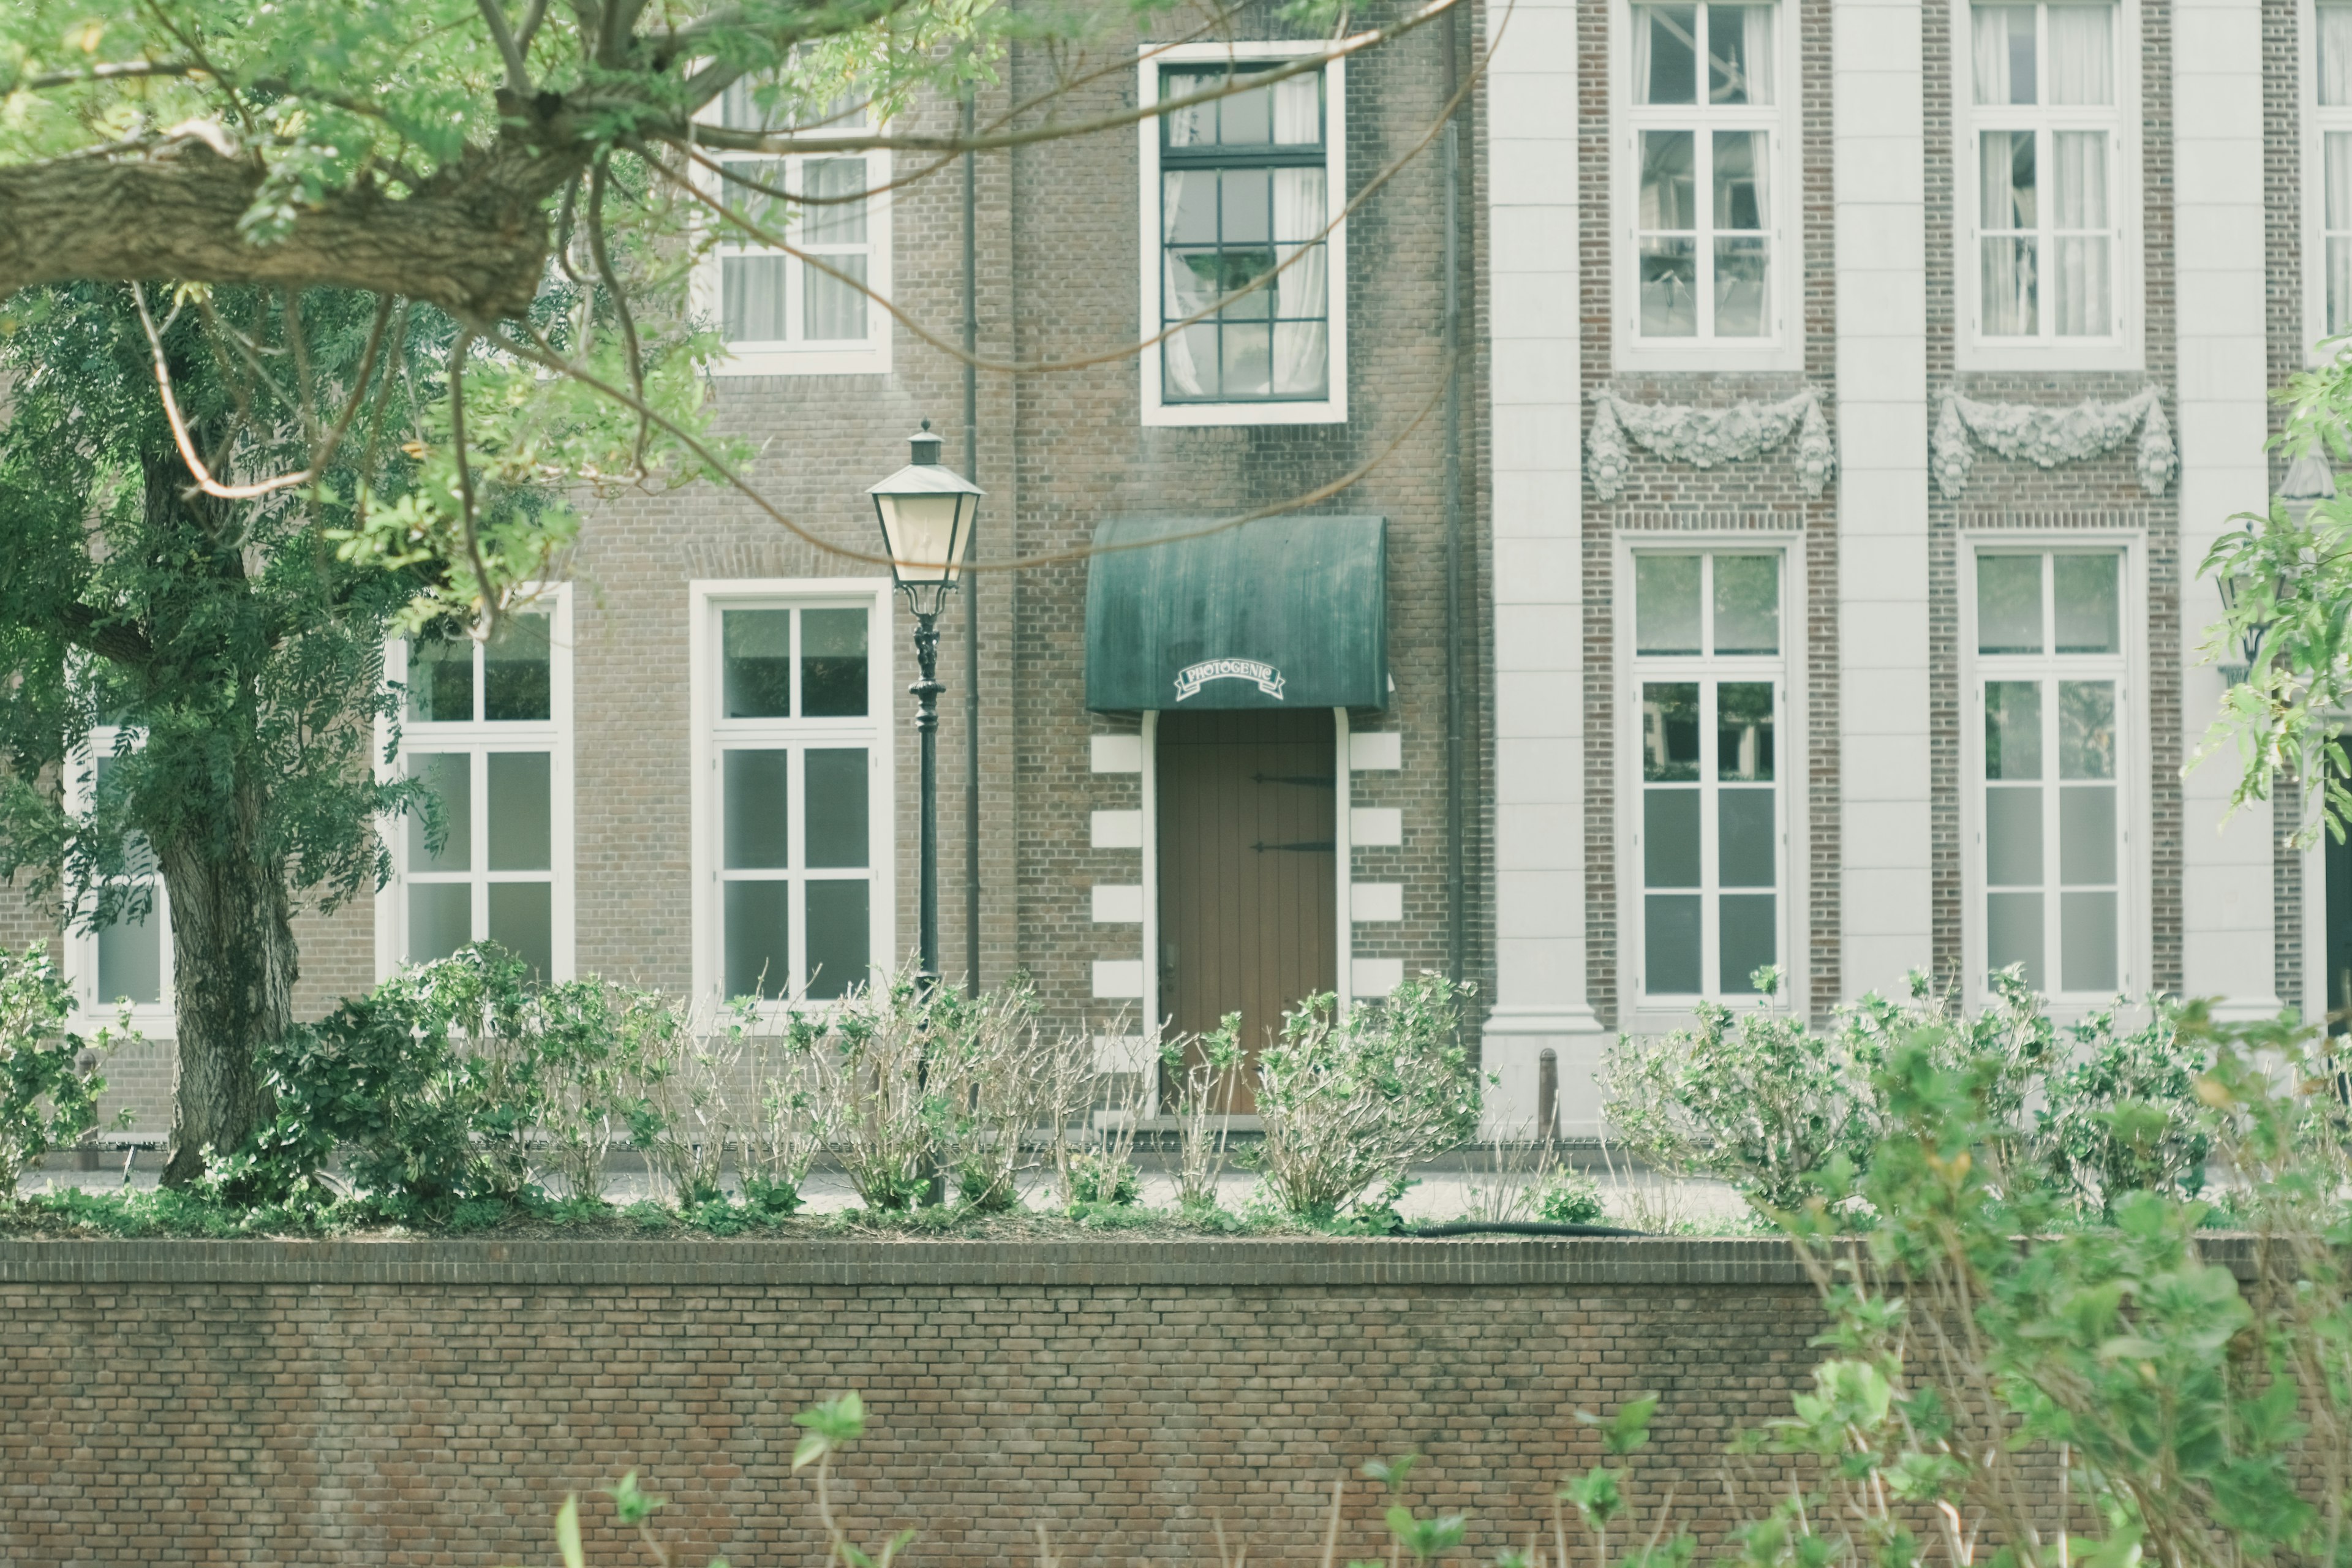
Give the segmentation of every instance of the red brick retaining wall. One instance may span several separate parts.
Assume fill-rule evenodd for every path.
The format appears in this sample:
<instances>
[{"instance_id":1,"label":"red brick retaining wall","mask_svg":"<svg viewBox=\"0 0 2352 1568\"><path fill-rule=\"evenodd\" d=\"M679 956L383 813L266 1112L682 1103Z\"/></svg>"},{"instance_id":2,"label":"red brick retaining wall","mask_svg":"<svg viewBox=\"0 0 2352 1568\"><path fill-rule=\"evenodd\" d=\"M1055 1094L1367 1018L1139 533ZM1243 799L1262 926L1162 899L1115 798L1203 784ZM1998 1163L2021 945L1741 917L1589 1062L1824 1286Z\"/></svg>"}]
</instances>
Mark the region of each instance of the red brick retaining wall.
<instances>
[{"instance_id":1,"label":"red brick retaining wall","mask_svg":"<svg viewBox=\"0 0 2352 1568\"><path fill-rule=\"evenodd\" d=\"M1259 1563L1318 1561L1332 1478L1371 1458L1420 1449L1409 1500L1470 1513L1476 1557L1526 1540L1562 1474L1599 1458L1572 1412L1661 1391L1657 1440L1635 1458L1635 1499L1720 1525L1726 1440L1786 1408L1819 1321L1813 1297L1777 1242L1650 1241L1026 1245L837 1243L0 1244L0 1565L178 1563L490 1563L553 1561L550 1520L567 1489L593 1492L632 1467L672 1505L658 1518L688 1568L722 1553L737 1568L821 1562L808 1472L791 1471L794 1411L845 1388L866 1398L870 1432L843 1464L836 1495L866 1543L915 1526L908 1568L1034 1562L1041 1521L1064 1563L1213 1563L1213 1519ZM1374 1489L1351 1479L1339 1560L1386 1555ZM588 1496L593 1563L651 1563Z\"/></svg>"}]
</instances>

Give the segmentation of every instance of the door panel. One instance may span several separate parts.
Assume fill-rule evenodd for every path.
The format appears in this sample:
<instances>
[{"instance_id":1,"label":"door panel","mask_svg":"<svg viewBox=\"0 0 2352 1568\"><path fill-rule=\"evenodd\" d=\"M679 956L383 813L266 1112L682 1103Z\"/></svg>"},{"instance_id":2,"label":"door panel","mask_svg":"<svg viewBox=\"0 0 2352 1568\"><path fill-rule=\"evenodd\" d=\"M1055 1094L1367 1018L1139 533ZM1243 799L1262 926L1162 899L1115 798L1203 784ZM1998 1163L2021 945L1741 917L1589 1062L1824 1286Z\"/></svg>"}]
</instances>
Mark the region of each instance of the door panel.
<instances>
[{"instance_id":1,"label":"door panel","mask_svg":"<svg viewBox=\"0 0 2352 1568\"><path fill-rule=\"evenodd\" d=\"M1337 988L1334 726L1329 711L1231 710L1160 715L1157 741L1161 1005L1176 1033L1206 1032L1228 1011L1242 1013L1242 1041L1252 1061L1285 1011L1310 994ZM1247 1081L1237 1087L1230 1110L1246 1113L1255 1100Z\"/></svg>"}]
</instances>

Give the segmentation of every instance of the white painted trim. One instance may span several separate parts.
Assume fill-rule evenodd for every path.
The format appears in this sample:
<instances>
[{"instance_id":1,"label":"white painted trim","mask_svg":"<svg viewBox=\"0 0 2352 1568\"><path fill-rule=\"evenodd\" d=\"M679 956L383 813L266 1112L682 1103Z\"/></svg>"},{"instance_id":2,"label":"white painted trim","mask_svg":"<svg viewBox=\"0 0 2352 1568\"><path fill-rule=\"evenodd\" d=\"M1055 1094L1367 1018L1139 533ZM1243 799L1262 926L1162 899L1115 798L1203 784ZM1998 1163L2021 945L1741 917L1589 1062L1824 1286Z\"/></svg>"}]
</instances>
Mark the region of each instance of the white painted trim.
<instances>
[{"instance_id":1,"label":"white painted trim","mask_svg":"<svg viewBox=\"0 0 2352 1568\"><path fill-rule=\"evenodd\" d=\"M2296 99L2301 172L2300 208L2302 319L2307 364L2316 366L2334 357L2320 352L2327 334L2326 293L2325 137L2328 131L2352 132L2352 106L2333 106L2324 110L2317 102L2317 29L2315 0L2297 0Z\"/></svg>"},{"instance_id":2,"label":"white painted trim","mask_svg":"<svg viewBox=\"0 0 2352 1568\"><path fill-rule=\"evenodd\" d=\"M576 805L573 595L569 584L537 587L540 604L551 604L550 639L551 721L401 722L399 752L465 752L472 757L470 784L477 811L487 811L487 757L490 752L547 750L551 754L551 943L555 982L570 981L576 975ZM379 825L393 853L394 873L373 900L375 976L380 983L396 973L405 960L408 885L404 849L407 817ZM386 682L406 682L407 642L395 637L386 646L384 670ZM473 872L473 929L487 932L487 872ZM383 760L389 728L378 721L378 776L398 778L398 760Z\"/></svg>"},{"instance_id":3,"label":"white painted trim","mask_svg":"<svg viewBox=\"0 0 2352 1568\"><path fill-rule=\"evenodd\" d=\"M2328 976L2326 971L2328 940L2325 835L2320 841L2303 854L2301 896L2303 973L2302 995L2295 1002L2305 1020L2321 1019L2328 1010Z\"/></svg>"},{"instance_id":4,"label":"white painted trim","mask_svg":"<svg viewBox=\"0 0 2352 1568\"><path fill-rule=\"evenodd\" d=\"M1343 1014L1352 1007L1356 993L1353 973L1352 785L1350 718L1346 707L1334 707L1332 710L1334 731L1334 812L1337 949L1334 969L1338 1012Z\"/></svg>"},{"instance_id":5,"label":"white painted trim","mask_svg":"<svg viewBox=\"0 0 2352 1568\"><path fill-rule=\"evenodd\" d=\"M1971 0L1949 0L1952 56L1949 63L1955 222L1952 226L1956 365L1961 371L2137 371L2145 367L2145 258L2146 200L2142 177L2142 22L2139 0L2111 0L2116 8L2116 111L2111 199L2117 248L2113 277L2114 333L2104 339L1984 340L1977 328L1980 300L1976 216L1980 209L1976 139L1972 127Z\"/></svg>"},{"instance_id":6,"label":"white painted trim","mask_svg":"<svg viewBox=\"0 0 2352 1568\"><path fill-rule=\"evenodd\" d=\"M690 662L689 700L693 984L697 997L718 997L724 984L719 841L722 827L715 766L719 736L715 712L719 689L717 612L723 607L863 604L871 606L868 643L868 715L856 721L798 721L814 739L827 724L839 725L842 735L864 737L875 751L868 805L870 853L869 951L874 964L887 971L897 965L897 726L894 720L894 655L898 646L891 580L885 578L820 577L761 579L698 579L688 584ZM790 1005L778 1001L760 1004L763 1011L782 1011Z\"/></svg>"},{"instance_id":7,"label":"white painted trim","mask_svg":"<svg viewBox=\"0 0 2352 1568\"><path fill-rule=\"evenodd\" d=\"M2131 530L2085 531L1972 530L1959 531L1955 542L1961 742L1959 827L1962 876L1962 994L1971 1006L1988 1005L1985 887L1981 851L1984 731L1977 689L1983 677L1977 644L1977 563L1979 552L2084 553L2116 548L2123 555L2120 605L2122 644L2118 721L2125 731L2117 769L2121 828L2118 992L2134 995L2149 988L2152 964L2152 741L2148 719L2149 651L2147 641L2147 547L2144 533ZM2060 995L2054 974L2041 988L2052 997L2053 1011L2063 1017L2097 1008L2110 998L2103 994ZM2045 765L2045 784L2057 785L2055 757ZM2037 667L2082 656L2053 656L2037 658ZM2045 860L2054 864L2058 846L2045 843Z\"/></svg>"},{"instance_id":8,"label":"white painted trim","mask_svg":"<svg viewBox=\"0 0 2352 1568\"><path fill-rule=\"evenodd\" d=\"M1708 372L1791 371L1803 369L1803 154L1798 6L1792 2L1780 5L1774 25L1776 103L1725 130L1769 128L1774 152L1767 199L1770 202L1773 278L1770 302L1774 331L1763 339L1716 338L1684 345L1674 340L1646 340L1638 335L1639 268L1635 220L1640 174L1638 134L1643 118L1672 119L1672 110L1697 106L1636 106L1633 100L1631 0L1612 0L1609 22L1612 55L1609 64L1612 170L1611 259L1613 366L1622 372Z\"/></svg>"},{"instance_id":9,"label":"white painted trim","mask_svg":"<svg viewBox=\"0 0 2352 1568\"><path fill-rule=\"evenodd\" d=\"M1141 424L1147 426L1262 426L1346 423L1348 416L1348 301L1347 224L1334 225L1326 241L1330 396L1318 401L1163 404L1161 347L1155 341L1139 354ZM1160 116L1149 114L1139 122L1139 339L1153 337L1160 331L1162 245L1160 206ZM1158 103L1160 69L1162 66L1208 60L1281 60L1321 53L1327 46L1318 40L1289 41L1214 41L1171 46L1139 45L1138 105L1147 109ZM1325 67L1325 133L1327 154L1327 203L1334 215L1349 200L1347 175L1346 60L1333 60Z\"/></svg>"},{"instance_id":10,"label":"white painted trim","mask_svg":"<svg viewBox=\"0 0 2352 1568\"><path fill-rule=\"evenodd\" d=\"M1160 923L1158 852L1157 744L1158 710L1146 710L1141 714L1139 744L1142 831L1140 837L1142 1016L1139 1023L1144 1038L1157 1049L1166 1022L1160 998ZM1159 1074L1148 1074L1143 1115L1160 1114Z\"/></svg>"}]
</instances>

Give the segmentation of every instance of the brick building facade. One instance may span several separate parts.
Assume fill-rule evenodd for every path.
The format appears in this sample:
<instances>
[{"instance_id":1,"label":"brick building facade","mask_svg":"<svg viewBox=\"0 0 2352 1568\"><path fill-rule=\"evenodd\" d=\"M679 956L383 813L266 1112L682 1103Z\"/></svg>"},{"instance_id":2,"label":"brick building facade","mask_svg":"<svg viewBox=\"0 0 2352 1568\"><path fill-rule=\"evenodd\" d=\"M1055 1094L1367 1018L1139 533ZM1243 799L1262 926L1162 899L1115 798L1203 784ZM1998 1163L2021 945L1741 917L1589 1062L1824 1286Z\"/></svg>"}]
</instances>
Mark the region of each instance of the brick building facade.
<instances>
[{"instance_id":1,"label":"brick building facade","mask_svg":"<svg viewBox=\"0 0 2352 1568\"><path fill-rule=\"evenodd\" d=\"M712 258L695 294L735 347L712 381L721 426L761 448L751 475L792 526L716 486L637 495L593 511L548 630L541 706L491 711L501 671L468 667L405 749L467 790L466 862L402 847L401 879L373 903L303 926L306 1008L467 936L511 936L558 974L595 973L706 995L761 985L819 996L913 946L916 777L907 620L875 566L868 486L904 462L903 437L928 418L982 488L974 566L942 626L942 969L1032 977L1056 1023L1101 1034L1106 1070L1134 1068L1144 1018L1195 1028L1238 1006L1253 1037L1307 989L1368 996L1425 969L1477 982L1499 1123L1532 1118L1549 1052L1564 1131L1598 1126L1591 1073L1608 1037L1685 1024L1698 998L1748 998L1761 963L1807 1016L1921 969L1971 998L2010 961L2070 1008L2123 991L2220 995L2235 1010L2323 1006L2322 976L2352 964L2352 918L2326 919L2329 867L2250 816L2221 831L2227 763L2184 773L2224 688L2199 650L2219 602L2195 568L2234 511L2264 504L2268 395L2352 310L2352 237L2333 237L2329 125L2352 191L2352 9L2286 0L2047 0L2010 5L1883 0L1524 0L1465 11L1318 71L1275 79L1314 44L1263 19L1228 38L1125 42L1080 61L1024 47L973 107L982 124L1058 85L1072 120L1265 71L1265 86L1125 131L990 153L941 170L869 201L807 209L808 263L744 250ZM872 151L795 159L783 176L812 194L879 190L911 171ZM1221 325L1180 319L1276 257L1284 272ZM1284 509L1303 508L1127 557L1094 546ZM978 376L968 432L961 361L968 236ZM1106 698L1122 659L1160 685ZM863 277L897 315L840 285Z\"/></svg>"}]
</instances>

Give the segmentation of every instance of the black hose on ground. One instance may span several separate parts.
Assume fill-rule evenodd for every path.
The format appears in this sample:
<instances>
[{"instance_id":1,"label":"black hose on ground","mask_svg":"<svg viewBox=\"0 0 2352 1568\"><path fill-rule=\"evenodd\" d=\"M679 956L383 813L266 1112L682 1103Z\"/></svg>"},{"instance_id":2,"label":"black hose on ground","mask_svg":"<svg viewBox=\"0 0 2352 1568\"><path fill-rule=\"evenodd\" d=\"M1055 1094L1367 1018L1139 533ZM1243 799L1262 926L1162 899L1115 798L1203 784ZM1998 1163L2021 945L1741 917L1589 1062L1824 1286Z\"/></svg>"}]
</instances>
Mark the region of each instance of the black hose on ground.
<instances>
[{"instance_id":1,"label":"black hose on ground","mask_svg":"<svg viewBox=\"0 0 2352 1568\"><path fill-rule=\"evenodd\" d=\"M1436 1237L1488 1233L1497 1233L1533 1237L1639 1237L1649 1234L1635 1230L1582 1224L1496 1221L1458 1221L1411 1229L1402 1234L1410 1237Z\"/></svg>"}]
</instances>

